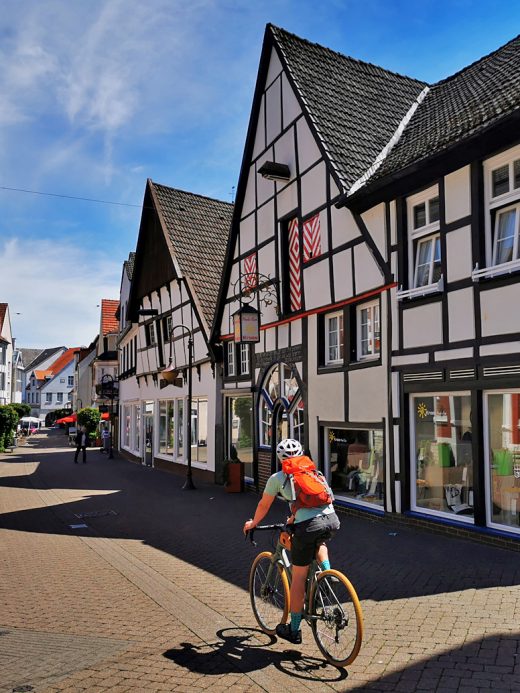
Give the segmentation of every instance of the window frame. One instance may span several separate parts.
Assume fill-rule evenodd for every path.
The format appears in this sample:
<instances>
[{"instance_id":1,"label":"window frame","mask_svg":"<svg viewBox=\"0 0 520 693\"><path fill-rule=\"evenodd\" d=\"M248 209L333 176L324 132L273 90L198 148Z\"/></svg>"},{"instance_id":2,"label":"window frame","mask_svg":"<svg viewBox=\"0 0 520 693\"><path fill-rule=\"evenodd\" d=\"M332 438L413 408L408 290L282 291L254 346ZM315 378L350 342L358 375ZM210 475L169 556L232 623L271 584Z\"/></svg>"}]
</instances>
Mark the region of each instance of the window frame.
<instances>
[{"instance_id":1,"label":"window frame","mask_svg":"<svg viewBox=\"0 0 520 693\"><path fill-rule=\"evenodd\" d=\"M236 347L235 342L231 341L227 343L226 356L226 375L229 377L234 377L236 374L235 362L236 358Z\"/></svg>"},{"instance_id":2,"label":"window frame","mask_svg":"<svg viewBox=\"0 0 520 693\"><path fill-rule=\"evenodd\" d=\"M336 366L344 364L345 352L345 320L344 311L342 310L325 314L324 319L324 349L323 362L325 366ZM338 320L338 326L336 331L338 336L338 340L335 346L338 350L338 358L334 359L330 359L330 350L331 346L330 339L331 332L330 327L331 322L336 319ZM339 321L341 321L341 325L340 327Z\"/></svg>"},{"instance_id":3,"label":"window frame","mask_svg":"<svg viewBox=\"0 0 520 693\"><path fill-rule=\"evenodd\" d=\"M381 310L380 301L377 299L372 301L361 303L356 306L356 362L364 362L372 360L376 360L381 358ZM379 348L377 352L375 351L365 355L362 354L362 346L363 342L362 335L362 325L361 318L363 310L372 310L377 307L377 323L379 326ZM376 343L376 334L372 329L372 342Z\"/></svg>"},{"instance_id":4,"label":"window frame","mask_svg":"<svg viewBox=\"0 0 520 693\"><path fill-rule=\"evenodd\" d=\"M408 257L409 255L408 269L409 287L418 288L416 284L418 254L414 251L418 250L420 240L429 236L440 236L440 200L439 203L439 218L432 221L430 219L430 205L432 201L439 198L439 190L438 183L418 193L410 196L406 198L408 225ZM425 204L425 216L426 224L414 228L414 209L422 204ZM432 283L419 287L432 286Z\"/></svg>"},{"instance_id":5,"label":"window frame","mask_svg":"<svg viewBox=\"0 0 520 693\"><path fill-rule=\"evenodd\" d=\"M496 267L506 263L520 259L520 200L518 203L497 209L493 221L492 244L492 266ZM497 243L500 217L510 212L515 211L515 217L513 237L513 248L511 260L499 263L497 263L497 255L498 247Z\"/></svg>"}]
</instances>

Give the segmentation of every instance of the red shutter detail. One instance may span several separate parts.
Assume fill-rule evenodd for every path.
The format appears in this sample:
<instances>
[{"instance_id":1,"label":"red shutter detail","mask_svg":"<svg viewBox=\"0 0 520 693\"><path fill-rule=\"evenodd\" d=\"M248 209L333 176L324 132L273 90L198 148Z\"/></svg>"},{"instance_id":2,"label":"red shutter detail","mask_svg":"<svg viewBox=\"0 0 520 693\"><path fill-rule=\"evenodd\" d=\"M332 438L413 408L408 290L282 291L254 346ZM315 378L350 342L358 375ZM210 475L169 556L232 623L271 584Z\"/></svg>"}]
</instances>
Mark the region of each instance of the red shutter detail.
<instances>
[{"instance_id":1,"label":"red shutter detail","mask_svg":"<svg viewBox=\"0 0 520 693\"><path fill-rule=\"evenodd\" d=\"M300 260L299 228L297 218L290 220L288 229L289 253L289 278L290 300L290 307L292 311L297 311L301 309L301 293Z\"/></svg>"},{"instance_id":2,"label":"red shutter detail","mask_svg":"<svg viewBox=\"0 0 520 693\"><path fill-rule=\"evenodd\" d=\"M321 237L320 218L318 214L303 223L303 261L307 262L312 259L321 255Z\"/></svg>"},{"instance_id":3,"label":"red shutter detail","mask_svg":"<svg viewBox=\"0 0 520 693\"><path fill-rule=\"evenodd\" d=\"M257 268L256 253L252 253L252 254L245 258L243 262L243 272L244 276L243 281L243 290L247 292L252 290L256 287L257 283Z\"/></svg>"}]
</instances>

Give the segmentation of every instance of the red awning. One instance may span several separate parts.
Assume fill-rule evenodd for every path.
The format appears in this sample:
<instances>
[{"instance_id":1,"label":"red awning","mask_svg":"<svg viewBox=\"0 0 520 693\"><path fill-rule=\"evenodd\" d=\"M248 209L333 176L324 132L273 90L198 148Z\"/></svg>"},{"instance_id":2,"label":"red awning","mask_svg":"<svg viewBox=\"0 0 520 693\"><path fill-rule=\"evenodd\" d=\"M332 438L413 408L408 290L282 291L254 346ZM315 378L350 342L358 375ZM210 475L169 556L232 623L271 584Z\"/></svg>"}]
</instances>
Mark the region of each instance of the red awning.
<instances>
[{"instance_id":1,"label":"red awning","mask_svg":"<svg viewBox=\"0 0 520 693\"><path fill-rule=\"evenodd\" d=\"M63 417L55 421L57 422L54 422L58 424L65 423L73 423L76 421L76 417L73 417L72 415L70 416Z\"/></svg>"},{"instance_id":2,"label":"red awning","mask_svg":"<svg viewBox=\"0 0 520 693\"><path fill-rule=\"evenodd\" d=\"M110 418L110 414L107 412L103 412L101 415L101 420L108 420Z\"/></svg>"}]
</instances>

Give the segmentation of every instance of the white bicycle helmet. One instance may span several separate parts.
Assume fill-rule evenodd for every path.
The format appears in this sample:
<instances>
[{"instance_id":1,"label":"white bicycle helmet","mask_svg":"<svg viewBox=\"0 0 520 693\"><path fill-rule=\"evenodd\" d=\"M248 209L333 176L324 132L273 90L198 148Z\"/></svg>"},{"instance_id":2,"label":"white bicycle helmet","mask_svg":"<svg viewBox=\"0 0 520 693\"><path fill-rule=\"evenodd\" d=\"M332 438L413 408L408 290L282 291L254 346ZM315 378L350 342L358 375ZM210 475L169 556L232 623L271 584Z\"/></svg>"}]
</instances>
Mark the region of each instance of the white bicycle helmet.
<instances>
[{"instance_id":1,"label":"white bicycle helmet","mask_svg":"<svg viewBox=\"0 0 520 693\"><path fill-rule=\"evenodd\" d=\"M303 450L301 445L299 441L292 439L282 439L278 444L276 449L276 453L279 460L282 461L289 458L303 455Z\"/></svg>"}]
</instances>

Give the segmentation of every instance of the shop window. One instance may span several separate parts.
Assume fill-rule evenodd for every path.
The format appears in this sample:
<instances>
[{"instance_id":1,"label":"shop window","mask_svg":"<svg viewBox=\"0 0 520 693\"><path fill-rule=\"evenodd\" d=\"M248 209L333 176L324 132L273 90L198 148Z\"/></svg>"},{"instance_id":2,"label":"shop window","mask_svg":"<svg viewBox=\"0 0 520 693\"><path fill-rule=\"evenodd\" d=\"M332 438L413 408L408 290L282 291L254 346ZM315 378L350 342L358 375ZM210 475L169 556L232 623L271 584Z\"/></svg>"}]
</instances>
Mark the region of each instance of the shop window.
<instances>
[{"instance_id":1,"label":"shop window","mask_svg":"<svg viewBox=\"0 0 520 693\"><path fill-rule=\"evenodd\" d=\"M140 437L141 415L141 409L140 404L133 405L133 450L139 453L140 449Z\"/></svg>"},{"instance_id":2,"label":"shop window","mask_svg":"<svg viewBox=\"0 0 520 693\"><path fill-rule=\"evenodd\" d=\"M207 462L207 447L208 425L208 398L193 398L191 410L191 435L192 461L201 462Z\"/></svg>"},{"instance_id":3,"label":"shop window","mask_svg":"<svg viewBox=\"0 0 520 693\"><path fill-rule=\"evenodd\" d=\"M123 443L124 447L129 448L130 442L130 423L131 421L130 406L125 405L123 408Z\"/></svg>"},{"instance_id":4,"label":"shop window","mask_svg":"<svg viewBox=\"0 0 520 693\"><path fill-rule=\"evenodd\" d=\"M442 514L456 517L463 521L472 521L474 512L471 396L464 393L440 393L436 394L412 395L410 399L412 429L411 433L412 469L412 508L432 514Z\"/></svg>"},{"instance_id":5,"label":"shop window","mask_svg":"<svg viewBox=\"0 0 520 693\"><path fill-rule=\"evenodd\" d=\"M495 392L486 394L486 410L487 470L487 513L488 525L520 533L520 392Z\"/></svg>"},{"instance_id":6,"label":"shop window","mask_svg":"<svg viewBox=\"0 0 520 693\"><path fill-rule=\"evenodd\" d=\"M356 309L356 324L357 344L356 357L357 361L377 358L380 356L381 348L380 304L378 300L372 302L359 305Z\"/></svg>"},{"instance_id":7,"label":"shop window","mask_svg":"<svg viewBox=\"0 0 520 693\"><path fill-rule=\"evenodd\" d=\"M159 402L159 452L168 455L173 456L174 452L174 432L175 428L174 411L174 400L168 400Z\"/></svg>"},{"instance_id":8,"label":"shop window","mask_svg":"<svg viewBox=\"0 0 520 693\"><path fill-rule=\"evenodd\" d=\"M329 366L342 364L344 356L344 320L343 311L339 311L324 316L324 365Z\"/></svg>"},{"instance_id":9,"label":"shop window","mask_svg":"<svg viewBox=\"0 0 520 693\"><path fill-rule=\"evenodd\" d=\"M384 507L384 452L383 431L379 429L352 429L329 428L325 429L328 466L328 480L336 497L351 500L362 505L367 504Z\"/></svg>"},{"instance_id":10,"label":"shop window","mask_svg":"<svg viewBox=\"0 0 520 693\"><path fill-rule=\"evenodd\" d=\"M244 471L246 477L253 478L253 442L252 438L253 432L253 399L251 395L245 396L227 398L227 419L228 425L227 448L227 457L231 459L237 458L244 463Z\"/></svg>"}]
</instances>

